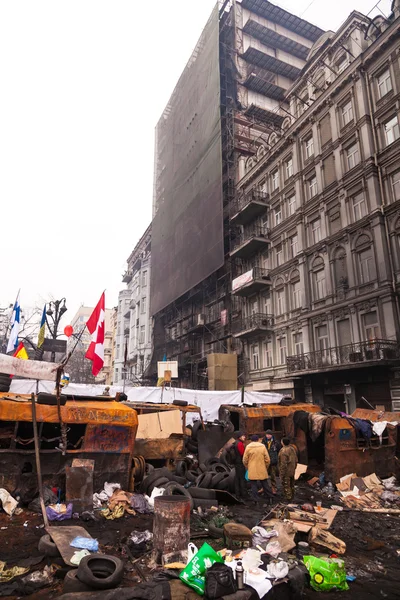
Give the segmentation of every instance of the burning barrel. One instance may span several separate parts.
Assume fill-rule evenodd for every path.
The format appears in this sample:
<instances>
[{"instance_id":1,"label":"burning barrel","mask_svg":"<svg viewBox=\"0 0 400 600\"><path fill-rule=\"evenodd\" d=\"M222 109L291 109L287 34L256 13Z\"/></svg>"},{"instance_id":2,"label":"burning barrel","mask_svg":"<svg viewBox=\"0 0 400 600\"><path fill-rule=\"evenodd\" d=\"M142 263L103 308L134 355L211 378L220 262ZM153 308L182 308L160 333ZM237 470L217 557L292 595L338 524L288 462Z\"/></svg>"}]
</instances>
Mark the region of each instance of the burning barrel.
<instances>
[{"instance_id":1,"label":"burning barrel","mask_svg":"<svg viewBox=\"0 0 400 600\"><path fill-rule=\"evenodd\" d=\"M153 537L154 553L154 560L159 564L168 564L174 562L186 562L188 545L190 541L190 499L183 496L175 495L177 496L159 496L155 498L154 507Z\"/></svg>"}]
</instances>

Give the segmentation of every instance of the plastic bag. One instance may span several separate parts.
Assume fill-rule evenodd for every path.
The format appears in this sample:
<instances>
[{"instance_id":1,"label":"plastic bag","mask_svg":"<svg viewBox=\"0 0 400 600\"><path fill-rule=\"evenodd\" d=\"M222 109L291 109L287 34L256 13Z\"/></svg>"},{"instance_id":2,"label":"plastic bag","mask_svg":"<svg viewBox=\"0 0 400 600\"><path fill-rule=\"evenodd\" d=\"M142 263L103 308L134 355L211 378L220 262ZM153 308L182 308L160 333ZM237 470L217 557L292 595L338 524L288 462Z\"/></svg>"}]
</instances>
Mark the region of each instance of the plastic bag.
<instances>
[{"instance_id":1,"label":"plastic bag","mask_svg":"<svg viewBox=\"0 0 400 600\"><path fill-rule=\"evenodd\" d=\"M305 565L310 575L310 584L312 588L317 591L329 591L333 589L340 591L347 591L349 587L346 581L346 572L345 570L344 561L340 559L327 559L323 560L313 556L305 556L303 559Z\"/></svg>"},{"instance_id":2,"label":"plastic bag","mask_svg":"<svg viewBox=\"0 0 400 600\"><path fill-rule=\"evenodd\" d=\"M89 551L85 549L79 550L81 551L76 550L70 560L71 564L78 566L83 558L90 555Z\"/></svg>"},{"instance_id":3,"label":"plastic bag","mask_svg":"<svg viewBox=\"0 0 400 600\"><path fill-rule=\"evenodd\" d=\"M248 469L247 471L246 469L245 476L245 480L248 481L249 481Z\"/></svg>"},{"instance_id":4,"label":"plastic bag","mask_svg":"<svg viewBox=\"0 0 400 600\"><path fill-rule=\"evenodd\" d=\"M281 579L287 576L289 572L289 567L286 562L282 560L278 562L272 562L268 564L267 569L268 577L274 579Z\"/></svg>"},{"instance_id":5,"label":"plastic bag","mask_svg":"<svg viewBox=\"0 0 400 600\"><path fill-rule=\"evenodd\" d=\"M70 546L75 548L88 550L92 552L98 552L99 546L97 539L89 538L79 536L75 538L74 539L70 544Z\"/></svg>"},{"instance_id":6,"label":"plastic bag","mask_svg":"<svg viewBox=\"0 0 400 600\"><path fill-rule=\"evenodd\" d=\"M181 581L193 588L199 595L204 595L205 591L205 575L207 570L216 562L223 563L224 561L222 557L214 551L214 549L209 544L205 543L203 545L190 562L180 574L179 576Z\"/></svg>"},{"instance_id":7,"label":"plastic bag","mask_svg":"<svg viewBox=\"0 0 400 600\"><path fill-rule=\"evenodd\" d=\"M264 528L259 526L255 526L251 530L253 534L252 542L253 546L261 545L266 543L269 539L278 536L278 532L274 530L268 531Z\"/></svg>"},{"instance_id":8,"label":"plastic bag","mask_svg":"<svg viewBox=\"0 0 400 600\"><path fill-rule=\"evenodd\" d=\"M282 552L282 548L280 543L278 542L280 541L274 540L276 541L269 542L267 546L266 547L266 553L270 554L273 558L277 558L280 553Z\"/></svg>"},{"instance_id":9,"label":"plastic bag","mask_svg":"<svg viewBox=\"0 0 400 600\"><path fill-rule=\"evenodd\" d=\"M69 504L65 506L65 510L60 511L60 505L50 505L46 507L46 511L47 517L50 521L58 521L69 520L72 518L73 508L73 504L69 502Z\"/></svg>"},{"instance_id":10,"label":"plastic bag","mask_svg":"<svg viewBox=\"0 0 400 600\"><path fill-rule=\"evenodd\" d=\"M198 551L198 549L196 545L192 543L189 543L188 546L188 556L187 563L185 564L189 564L189 563L194 557Z\"/></svg>"}]
</instances>

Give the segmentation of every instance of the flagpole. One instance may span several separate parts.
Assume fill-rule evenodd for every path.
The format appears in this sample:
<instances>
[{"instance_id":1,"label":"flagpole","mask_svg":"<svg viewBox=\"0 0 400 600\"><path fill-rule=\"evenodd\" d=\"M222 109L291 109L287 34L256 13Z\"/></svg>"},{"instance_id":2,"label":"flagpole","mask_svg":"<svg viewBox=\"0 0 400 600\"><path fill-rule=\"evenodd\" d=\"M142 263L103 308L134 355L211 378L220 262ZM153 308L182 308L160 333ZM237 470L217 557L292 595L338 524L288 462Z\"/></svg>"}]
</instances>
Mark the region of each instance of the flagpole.
<instances>
[{"instance_id":1,"label":"flagpole","mask_svg":"<svg viewBox=\"0 0 400 600\"><path fill-rule=\"evenodd\" d=\"M22 288L19 288L15 301L13 305L13 311L14 313L14 309L18 301L21 289ZM8 329L10 328L11 320L10 318L8 325L7 324L6 335L6 339L8 339Z\"/></svg>"}]
</instances>

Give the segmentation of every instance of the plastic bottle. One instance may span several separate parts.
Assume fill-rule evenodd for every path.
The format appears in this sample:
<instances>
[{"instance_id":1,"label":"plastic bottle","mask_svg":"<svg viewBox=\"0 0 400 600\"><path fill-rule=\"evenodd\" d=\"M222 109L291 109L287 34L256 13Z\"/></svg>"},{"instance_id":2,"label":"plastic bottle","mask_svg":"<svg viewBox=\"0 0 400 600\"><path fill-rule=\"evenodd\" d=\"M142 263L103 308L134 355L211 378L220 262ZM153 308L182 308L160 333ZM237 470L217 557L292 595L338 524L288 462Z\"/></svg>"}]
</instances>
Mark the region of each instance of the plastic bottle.
<instances>
[{"instance_id":1,"label":"plastic bottle","mask_svg":"<svg viewBox=\"0 0 400 600\"><path fill-rule=\"evenodd\" d=\"M244 571L241 560L237 562L236 571L236 581L237 585L239 591L244 589Z\"/></svg>"}]
</instances>

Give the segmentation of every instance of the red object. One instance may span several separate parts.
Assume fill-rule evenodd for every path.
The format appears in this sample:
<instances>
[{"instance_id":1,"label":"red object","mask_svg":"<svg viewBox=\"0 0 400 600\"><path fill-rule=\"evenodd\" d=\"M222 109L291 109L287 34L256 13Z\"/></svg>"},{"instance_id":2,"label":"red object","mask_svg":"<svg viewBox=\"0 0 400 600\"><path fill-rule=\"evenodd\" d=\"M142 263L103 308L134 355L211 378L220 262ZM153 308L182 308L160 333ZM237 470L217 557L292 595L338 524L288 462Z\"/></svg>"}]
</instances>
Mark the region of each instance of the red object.
<instances>
[{"instance_id":1,"label":"red object","mask_svg":"<svg viewBox=\"0 0 400 600\"><path fill-rule=\"evenodd\" d=\"M92 361L92 372L93 376L97 376L101 370L104 364L104 350L105 328L105 296L104 291L99 301L93 312L87 322L86 325L92 337L91 342L85 356L88 359Z\"/></svg>"},{"instance_id":2,"label":"red object","mask_svg":"<svg viewBox=\"0 0 400 600\"><path fill-rule=\"evenodd\" d=\"M66 325L64 329L64 333L69 339L73 333L73 327L70 325Z\"/></svg>"},{"instance_id":3,"label":"red object","mask_svg":"<svg viewBox=\"0 0 400 600\"><path fill-rule=\"evenodd\" d=\"M245 447L242 441L239 441L237 445L237 448L241 456L243 456L245 451Z\"/></svg>"}]
</instances>

